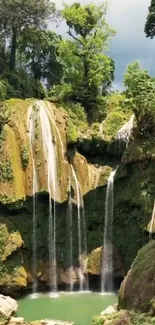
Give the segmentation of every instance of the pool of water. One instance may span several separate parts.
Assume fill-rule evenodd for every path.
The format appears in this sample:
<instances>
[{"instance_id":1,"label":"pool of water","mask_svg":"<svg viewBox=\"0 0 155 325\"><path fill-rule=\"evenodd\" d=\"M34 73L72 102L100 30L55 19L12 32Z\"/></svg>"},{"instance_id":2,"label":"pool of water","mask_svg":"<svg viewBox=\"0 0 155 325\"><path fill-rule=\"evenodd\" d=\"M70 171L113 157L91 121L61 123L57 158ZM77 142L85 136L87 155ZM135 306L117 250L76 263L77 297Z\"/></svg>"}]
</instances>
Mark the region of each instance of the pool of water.
<instances>
[{"instance_id":1,"label":"pool of water","mask_svg":"<svg viewBox=\"0 0 155 325\"><path fill-rule=\"evenodd\" d=\"M91 325L92 318L97 315L110 305L111 305L117 302L117 296L113 294L103 295L96 293L79 293L61 293L57 296L51 297L47 294L42 294L33 300L31 296L27 296L23 298L18 300L19 307L18 312L18 316L22 316L27 321L31 321L45 319L51 319L58 320L71 321L75 322L75 325Z\"/></svg>"}]
</instances>

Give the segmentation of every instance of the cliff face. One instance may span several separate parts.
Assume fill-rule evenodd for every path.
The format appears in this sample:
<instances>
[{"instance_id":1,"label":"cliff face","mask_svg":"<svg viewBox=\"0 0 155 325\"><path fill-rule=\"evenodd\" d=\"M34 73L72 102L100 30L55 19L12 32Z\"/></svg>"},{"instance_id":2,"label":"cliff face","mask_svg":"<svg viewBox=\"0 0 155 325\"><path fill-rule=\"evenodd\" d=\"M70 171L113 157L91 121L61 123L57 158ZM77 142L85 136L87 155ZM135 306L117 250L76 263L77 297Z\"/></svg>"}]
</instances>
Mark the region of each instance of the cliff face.
<instances>
[{"instance_id":1,"label":"cliff face","mask_svg":"<svg viewBox=\"0 0 155 325\"><path fill-rule=\"evenodd\" d=\"M148 234L146 230L150 221L153 207L155 191L154 156L154 146L147 146L145 139L141 139L138 134L134 134L123 156L124 144L114 141L114 136L125 121L124 117L118 120L122 123L115 126L115 134L106 135L111 126L107 117L107 125L89 127L85 120L80 124L78 118L71 114L69 109L64 109L46 101L22 100L15 99L4 102L4 109L7 117L1 128L0 135L0 200L1 204L0 219L0 230L2 234L0 242L0 272L1 276L0 285L4 292L11 291L31 286L32 278L33 223L33 207L34 163L37 179L37 196L36 200L37 227L36 231L37 245L37 274L40 281L48 283L48 252L49 202L48 171L49 165L44 146L46 134L44 133L45 113L47 113L52 137L53 148L55 155L57 169L56 174L57 183L56 191L51 187L51 198L56 201L56 207L57 221L56 225L57 243L57 263L58 283L62 283L68 277L66 270L69 266L69 230L68 221L69 209L68 200L70 190L72 193L73 235L73 263L76 267L78 261L77 204L78 199L75 179L72 172L71 164L76 174L84 200L88 243L88 251L90 252L103 244L103 234L106 188L107 181L113 166L119 165L115 181L114 192L114 210L113 243L122 258L125 269L127 271L138 251L148 241ZM77 272L75 267L75 279L77 276ZM77 117L79 113L77 108Z\"/></svg>"}]
</instances>

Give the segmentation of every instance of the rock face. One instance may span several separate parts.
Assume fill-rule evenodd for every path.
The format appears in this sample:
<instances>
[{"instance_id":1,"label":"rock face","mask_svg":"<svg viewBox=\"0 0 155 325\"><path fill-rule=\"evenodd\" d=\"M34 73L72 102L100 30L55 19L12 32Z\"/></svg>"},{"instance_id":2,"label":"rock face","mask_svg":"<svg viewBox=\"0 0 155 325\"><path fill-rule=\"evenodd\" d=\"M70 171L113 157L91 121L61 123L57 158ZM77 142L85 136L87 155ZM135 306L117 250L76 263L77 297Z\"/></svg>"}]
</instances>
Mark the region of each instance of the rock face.
<instances>
[{"instance_id":1,"label":"rock face","mask_svg":"<svg viewBox=\"0 0 155 325\"><path fill-rule=\"evenodd\" d=\"M97 248L91 252L88 258L86 270L89 274L96 275L100 275L102 272L102 264L103 252L103 248L102 246L98 248ZM124 272L122 260L120 255L117 249L113 246L113 270L114 278L123 278L125 273ZM109 255L107 255L112 253L110 252L106 254L107 258L109 258Z\"/></svg>"},{"instance_id":2,"label":"rock face","mask_svg":"<svg viewBox=\"0 0 155 325\"><path fill-rule=\"evenodd\" d=\"M154 274L155 266L155 241L151 241L139 251L137 257L133 263L131 268L123 282L120 289L119 296L119 304L120 308L123 308L139 310L143 312L150 312L155 316L155 272Z\"/></svg>"},{"instance_id":3,"label":"rock face","mask_svg":"<svg viewBox=\"0 0 155 325\"><path fill-rule=\"evenodd\" d=\"M18 307L18 306L17 302L13 299L7 296L0 295L0 317L5 319L9 319L11 315L17 311Z\"/></svg>"}]
</instances>

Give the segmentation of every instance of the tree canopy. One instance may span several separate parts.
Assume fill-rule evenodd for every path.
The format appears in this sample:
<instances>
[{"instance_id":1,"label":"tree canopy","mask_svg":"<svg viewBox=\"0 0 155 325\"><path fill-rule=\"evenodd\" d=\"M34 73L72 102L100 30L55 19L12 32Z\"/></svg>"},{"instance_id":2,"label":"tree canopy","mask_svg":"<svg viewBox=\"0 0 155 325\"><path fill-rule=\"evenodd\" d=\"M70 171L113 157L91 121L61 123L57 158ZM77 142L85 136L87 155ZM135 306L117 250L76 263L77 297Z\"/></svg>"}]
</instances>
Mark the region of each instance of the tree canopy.
<instances>
[{"instance_id":1,"label":"tree canopy","mask_svg":"<svg viewBox=\"0 0 155 325\"><path fill-rule=\"evenodd\" d=\"M130 104L135 115L139 126L140 126L142 120L146 117L145 121L152 116L155 116L155 78L150 77L147 71L148 70L143 70L140 66L138 62L134 62L134 63L129 65L126 71L124 79L124 83L126 88L126 95L129 100Z\"/></svg>"},{"instance_id":2,"label":"tree canopy","mask_svg":"<svg viewBox=\"0 0 155 325\"><path fill-rule=\"evenodd\" d=\"M145 26L145 32L147 37L154 38L155 34L155 0L151 0L151 4L149 8L149 12L147 18Z\"/></svg>"},{"instance_id":3,"label":"tree canopy","mask_svg":"<svg viewBox=\"0 0 155 325\"><path fill-rule=\"evenodd\" d=\"M105 53L107 49L108 42L115 33L106 22L106 6L102 4L97 6L93 4L87 5L80 5L79 3L75 3L70 6L66 5L61 14L68 27L68 34L70 38L66 40L62 40L59 44L59 59L63 68L63 82L72 84L73 96L82 102L85 106L89 107L95 100L97 96L102 94L110 86L114 76L114 62Z\"/></svg>"},{"instance_id":4,"label":"tree canopy","mask_svg":"<svg viewBox=\"0 0 155 325\"><path fill-rule=\"evenodd\" d=\"M10 62L9 67L11 71L15 71L16 58L16 54L18 43L18 39L23 29L26 29L33 26L40 28L45 27L47 21L55 10L54 4L49 1L51 0L0 0L0 28L1 32L7 41L6 43L8 43L10 48Z\"/></svg>"}]
</instances>

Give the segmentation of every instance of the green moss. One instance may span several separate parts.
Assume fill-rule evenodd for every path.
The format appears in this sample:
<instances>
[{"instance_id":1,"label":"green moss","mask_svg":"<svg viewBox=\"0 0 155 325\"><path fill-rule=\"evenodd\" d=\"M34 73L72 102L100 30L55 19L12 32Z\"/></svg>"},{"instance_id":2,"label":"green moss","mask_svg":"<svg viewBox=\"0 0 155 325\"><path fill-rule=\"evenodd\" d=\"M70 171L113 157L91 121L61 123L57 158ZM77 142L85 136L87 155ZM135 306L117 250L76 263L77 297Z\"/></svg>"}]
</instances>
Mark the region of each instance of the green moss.
<instances>
[{"instance_id":1,"label":"green moss","mask_svg":"<svg viewBox=\"0 0 155 325\"><path fill-rule=\"evenodd\" d=\"M22 145L20 152L21 154L21 159L23 167L26 168L29 162L29 149L27 145Z\"/></svg>"},{"instance_id":2,"label":"green moss","mask_svg":"<svg viewBox=\"0 0 155 325\"><path fill-rule=\"evenodd\" d=\"M68 143L75 143L77 142L78 134L77 130L73 123L70 119L68 119L67 124L67 139Z\"/></svg>"},{"instance_id":3,"label":"green moss","mask_svg":"<svg viewBox=\"0 0 155 325\"><path fill-rule=\"evenodd\" d=\"M145 246L140 250L132 266L130 271L127 275L121 286L119 294L119 306L125 308L139 310L143 312L151 312L155 315L154 303L155 295L154 291L155 285L154 273L155 267L155 258L154 260L155 252L155 241L151 241Z\"/></svg>"},{"instance_id":4,"label":"green moss","mask_svg":"<svg viewBox=\"0 0 155 325\"><path fill-rule=\"evenodd\" d=\"M9 161L4 162L6 163L1 163L0 161L0 181L7 181L12 182L14 178L13 172L12 169L11 162Z\"/></svg>"}]
</instances>

